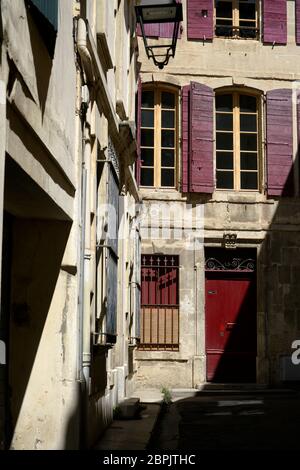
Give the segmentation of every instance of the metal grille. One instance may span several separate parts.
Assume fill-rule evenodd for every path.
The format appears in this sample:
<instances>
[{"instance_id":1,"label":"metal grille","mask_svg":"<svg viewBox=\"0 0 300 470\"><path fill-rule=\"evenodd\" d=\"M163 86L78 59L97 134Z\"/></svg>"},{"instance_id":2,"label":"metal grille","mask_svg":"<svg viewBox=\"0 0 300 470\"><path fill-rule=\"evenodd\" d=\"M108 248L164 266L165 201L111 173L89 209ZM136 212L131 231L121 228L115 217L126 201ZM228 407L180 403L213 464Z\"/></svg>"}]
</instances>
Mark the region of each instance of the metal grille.
<instances>
[{"instance_id":1,"label":"metal grille","mask_svg":"<svg viewBox=\"0 0 300 470\"><path fill-rule=\"evenodd\" d=\"M179 257L174 255L170 256L160 255L142 255L141 278L142 285L141 300L141 341L139 347L140 349L155 350L179 350Z\"/></svg>"},{"instance_id":2,"label":"metal grille","mask_svg":"<svg viewBox=\"0 0 300 470\"><path fill-rule=\"evenodd\" d=\"M215 34L219 37L237 38L244 39L254 39L258 40L259 38L259 29L251 26L243 26L239 27L223 25L216 25Z\"/></svg>"}]
</instances>

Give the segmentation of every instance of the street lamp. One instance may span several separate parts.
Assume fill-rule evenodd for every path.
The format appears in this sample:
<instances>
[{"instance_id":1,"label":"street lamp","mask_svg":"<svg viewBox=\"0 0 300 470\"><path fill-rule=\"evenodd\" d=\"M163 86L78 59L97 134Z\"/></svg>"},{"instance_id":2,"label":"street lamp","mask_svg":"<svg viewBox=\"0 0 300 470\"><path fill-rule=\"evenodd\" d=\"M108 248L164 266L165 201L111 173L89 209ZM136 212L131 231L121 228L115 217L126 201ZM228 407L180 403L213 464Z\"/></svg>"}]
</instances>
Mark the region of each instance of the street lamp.
<instances>
[{"instance_id":1,"label":"street lamp","mask_svg":"<svg viewBox=\"0 0 300 470\"><path fill-rule=\"evenodd\" d=\"M177 3L176 0L140 0L135 7L137 21L140 25L145 48L148 58L152 58L155 65L161 69L168 64L170 57L175 57L176 47L180 21L183 19L182 12L182 7L181 3ZM169 23L173 25L173 31L171 39L171 43L162 45L149 45L145 32L144 25L154 23Z\"/></svg>"}]
</instances>

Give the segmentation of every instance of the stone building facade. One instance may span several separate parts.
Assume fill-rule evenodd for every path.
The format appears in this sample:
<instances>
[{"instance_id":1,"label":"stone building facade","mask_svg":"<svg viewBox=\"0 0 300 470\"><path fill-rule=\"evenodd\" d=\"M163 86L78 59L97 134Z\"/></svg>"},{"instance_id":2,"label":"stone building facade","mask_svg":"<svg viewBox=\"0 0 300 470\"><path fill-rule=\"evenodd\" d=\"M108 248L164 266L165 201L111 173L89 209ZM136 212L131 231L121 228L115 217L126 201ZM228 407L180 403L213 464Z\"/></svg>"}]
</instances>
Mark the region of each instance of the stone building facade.
<instances>
[{"instance_id":1,"label":"stone building facade","mask_svg":"<svg viewBox=\"0 0 300 470\"><path fill-rule=\"evenodd\" d=\"M133 168L136 155L135 130L135 97L137 78L134 1L112 0L17 0L13 2L3 0L0 4L0 154L0 207L0 232L3 239L0 255L2 264L0 342L0 377L1 447L17 449L75 449L91 446L112 419L114 407L132 392L134 380L133 351L138 334L137 307L139 300L139 231L136 208L139 199Z\"/></svg>"},{"instance_id":2,"label":"stone building facade","mask_svg":"<svg viewBox=\"0 0 300 470\"><path fill-rule=\"evenodd\" d=\"M300 67L298 59L300 43L299 1L222 1L182 0L183 18L175 56L164 69L160 70L146 57L142 42L140 46L141 76L141 115L140 190L144 205L142 221L142 276L141 343L135 357L138 365L137 388L168 388L204 387L207 382L248 382L262 384L274 384L299 378L299 370L291 365L292 343L300 334L299 274L300 270L299 220L299 91ZM164 26L152 26L146 30L151 44L167 44L169 40Z\"/></svg>"}]
</instances>

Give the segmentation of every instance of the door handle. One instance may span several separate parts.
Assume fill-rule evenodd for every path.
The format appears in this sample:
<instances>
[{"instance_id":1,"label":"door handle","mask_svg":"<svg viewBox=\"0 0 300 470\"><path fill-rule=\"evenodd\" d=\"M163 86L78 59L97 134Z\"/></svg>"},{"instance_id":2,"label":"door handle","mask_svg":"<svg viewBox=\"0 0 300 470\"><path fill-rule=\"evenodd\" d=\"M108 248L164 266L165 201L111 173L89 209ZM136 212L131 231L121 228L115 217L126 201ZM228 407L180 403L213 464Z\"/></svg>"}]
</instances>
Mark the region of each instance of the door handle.
<instances>
[{"instance_id":1,"label":"door handle","mask_svg":"<svg viewBox=\"0 0 300 470\"><path fill-rule=\"evenodd\" d=\"M228 322L226 326L226 330L232 330L235 326L237 323L235 322Z\"/></svg>"}]
</instances>

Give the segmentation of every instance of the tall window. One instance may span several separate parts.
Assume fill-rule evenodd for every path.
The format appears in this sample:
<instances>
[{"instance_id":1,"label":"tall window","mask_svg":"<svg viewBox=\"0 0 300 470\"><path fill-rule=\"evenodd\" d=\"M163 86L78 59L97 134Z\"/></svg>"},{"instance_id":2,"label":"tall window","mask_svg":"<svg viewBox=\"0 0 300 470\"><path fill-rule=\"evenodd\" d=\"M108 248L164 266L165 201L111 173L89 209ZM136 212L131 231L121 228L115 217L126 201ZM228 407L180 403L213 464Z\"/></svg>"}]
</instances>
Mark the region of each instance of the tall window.
<instances>
[{"instance_id":1,"label":"tall window","mask_svg":"<svg viewBox=\"0 0 300 470\"><path fill-rule=\"evenodd\" d=\"M144 349L163 350L178 350L179 346L179 256L168 256L142 255L141 280L142 284L141 299L141 339L140 348Z\"/></svg>"},{"instance_id":2,"label":"tall window","mask_svg":"<svg viewBox=\"0 0 300 470\"><path fill-rule=\"evenodd\" d=\"M215 17L216 25L215 32L216 36L236 38L245 38L254 39L258 38L258 5L256 0L216 0L215 5Z\"/></svg>"},{"instance_id":3,"label":"tall window","mask_svg":"<svg viewBox=\"0 0 300 470\"><path fill-rule=\"evenodd\" d=\"M164 88L151 88L147 87L142 90L141 129L141 186L174 188L176 184L176 159L177 137L177 97L176 93Z\"/></svg>"},{"instance_id":4,"label":"tall window","mask_svg":"<svg viewBox=\"0 0 300 470\"><path fill-rule=\"evenodd\" d=\"M224 93L216 95L216 173L217 189L252 190L259 190L259 126L258 97L235 92L233 93Z\"/></svg>"}]
</instances>

